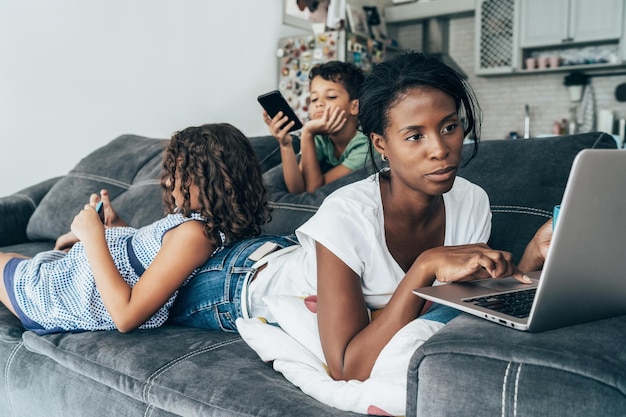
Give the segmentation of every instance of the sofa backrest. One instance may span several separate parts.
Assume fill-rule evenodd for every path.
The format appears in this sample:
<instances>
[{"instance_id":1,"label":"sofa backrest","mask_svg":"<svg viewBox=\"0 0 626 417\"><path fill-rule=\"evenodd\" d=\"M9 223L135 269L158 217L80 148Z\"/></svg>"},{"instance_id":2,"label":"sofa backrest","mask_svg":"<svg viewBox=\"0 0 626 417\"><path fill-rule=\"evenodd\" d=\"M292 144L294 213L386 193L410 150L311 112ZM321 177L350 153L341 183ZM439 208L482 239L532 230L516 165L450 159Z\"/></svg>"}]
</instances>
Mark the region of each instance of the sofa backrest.
<instances>
[{"instance_id":1,"label":"sofa backrest","mask_svg":"<svg viewBox=\"0 0 626 417\"><path fill-rule=\"evenodd\" d=\"M574 157L580 150L592 147L615 148L616 144L612 136L599 132L549 138L518 140L492 140L480 142L478 155L467 165L460 169L459 175L483 187L490 197L493 216L492 238L489 243L492 247L510 251L518 261L527 243L541 224L550 218L553 206L560 203ZM72 219L93 193L105 187L109 190L113 205L123 219L131 226L138 227L148 224L162 217L163 211L159 181L162 153L167 140L131 135L122 135L83 158L69 173L58 181L43 198L30 219L26 230L29 240L53 240L69 230ZM367 176L370 170L367 166L312 193L280 195L272 203L272 220L265 228L265 233L276 234L291 233L313 215L326 196L339 187ZM280 163L280 154L276 140L272 136L252 137L251 142L265 172ZM473 145L464 145L464 161L470 156Z\"/></svg>"},{"instance_id":2,"label":"sofa backrest","mask_svg":"<svg viewBox=\"0 0 626 417\"><path fill-rule=\"evenodd\" d=\"M492 225L492 234L489 243L491 247L512 252L515 260L519 261L528 242L540 226L552 216L554 205L560 204L574 158L584 148L616 148L616 142L612 136L601 132L595 132L568 136L511 140L493 140L480 142L477 156L466 166L460 169L459 175L481 186L489 196L493 216ZM467 161L471 151L471 145L465 145L464 157Z\"/></svg>"},{"instance_id":3,"label":"sofa backrest","mask_svg":"<svg viewBox=\"0 0 626 417\"><path fill-rule=\"evenodd\" d=\"M69 230L73 218L88 200L91 193L97 193L103 188L108 189L114 209L130 226L139 227L155 221L164 215L160 177L163 148L168 144L168 139L157 139L129 134L120 136L86 156L66 175L59 179L41 200L29 220L26 231L27 237L32 241L53 240ZM264 172L280 163L281 157L277 142L272 136L251 137L251 142Z\"/></svg>"},{"instance_id":4,"label":"sofa backrest","mask_svg":"<svg viewBox=\"0 0 626 417\"><path fill-rule=\"evenodd\" d=\"M103 187L109 191L114 208L128 224L135 227L147 224L163 216L163 208L159 183L162 150L167 141L132 135L122 135L86 156L65 176L54 185L42 200L31 217L27 227L27 235L30 240L54 240L62 234L67 232L74 217L89 199L91 193L98 193Z\"/></svg>"}]
</instances>

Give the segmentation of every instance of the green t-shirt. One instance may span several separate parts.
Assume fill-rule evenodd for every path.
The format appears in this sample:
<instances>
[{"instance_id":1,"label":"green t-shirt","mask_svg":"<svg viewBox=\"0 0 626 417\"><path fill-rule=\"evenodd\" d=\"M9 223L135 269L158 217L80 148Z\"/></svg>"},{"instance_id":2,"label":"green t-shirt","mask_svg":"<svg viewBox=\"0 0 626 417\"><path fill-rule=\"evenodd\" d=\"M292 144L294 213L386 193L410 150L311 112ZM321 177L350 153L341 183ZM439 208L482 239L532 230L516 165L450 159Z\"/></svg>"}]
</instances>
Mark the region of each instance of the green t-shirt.
<instances>
[{"instance_id":1,"label":"green t-shirt","mask_svg":"<svg viewBox=\"0 0 626 417\"><path fill-rule=\"evenodd\" d=\"M329 137L324 135L316 135L314 138L317 158L322 168L327 167L331 168L341 164L353 171L364 166L369 157L369 140L362 132L357 132L348 144L344 152L337 159L334 155L334 149L333 144Z\"/></svg>"}]
</instances>

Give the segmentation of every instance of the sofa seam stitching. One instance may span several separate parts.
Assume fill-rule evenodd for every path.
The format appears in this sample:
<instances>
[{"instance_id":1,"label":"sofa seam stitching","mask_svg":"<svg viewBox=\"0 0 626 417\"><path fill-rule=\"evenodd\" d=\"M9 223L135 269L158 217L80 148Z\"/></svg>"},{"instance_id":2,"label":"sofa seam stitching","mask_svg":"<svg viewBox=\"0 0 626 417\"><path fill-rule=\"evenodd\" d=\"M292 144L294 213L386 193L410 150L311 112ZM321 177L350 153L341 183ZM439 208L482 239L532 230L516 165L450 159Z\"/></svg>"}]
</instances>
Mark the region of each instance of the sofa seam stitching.
<instances>
[{"instance_id":1,"label":"sofa seam stitching","mask_svg":"<svg viewBox=\"0 0 626 417\"><path fill-rule=\"evenodd\" d=\"M301 211L314 212L318 210L318 206L310 205L299 204L281 203L269 202L269 206L274 209L290 209L296 211Z\"/></svg>"},{"instance_id":2,"label":"sofa seam stitching","mask_svg":"<svg viewBox=\"0 0 626 417\"><path fill-rule=\"evenodd\" d=\"M22 347L24 341L20 341L11 352L9 357L5 366L5 391L10 411L12 416L15 416L15 413L13 409L13 405L11 400L9 386L10 381L9 374L9 369L16 355L18 350Z\"/></svg>"},{"instance_id":3,"label":"sofa seam stitching","mask_svg":"<svg viewBox=\"0 0 626 417\"><path fill-rule=\"evenodd\" d=\"M502 386L501 403L501 417L505 417L506 413L506 386L509 372L512 362L508 362L507 367L504 374Z\"/></svg>"},{"instance_id":4,"label":"sofa seam stitching","mask_svg":"<svg viewBox=\"0 0 626 417\"><path fill-rule=\"evenodd\" d=\"M142 396L145 403L150 404L148 399L150 391L158 377L177 364L191 357L226 346L239 342L242 339L240 338L235 338L212 345L205 348L193 351L178 357L164 365L152 373L146 380L146 384L143 390Z\"/></svg>"},{"instance_id":5,"label":"sofa seam stitching","mask_svg":"<svg viewBox=\"0 0 626 417\"><path fill-rule=\"evenodd\" d=\"M171 361L154 372L144 382L142 379L128 375L116 369L93 360L87 357L80 355L76 352L72 352L64 351L69 354L92 364L96 364L109 370L144 384L144 388L142 390L142 399L147 405L151 405L147 400L146 391L150 386L154 385L152 381L161 374L179 362L190 357L225 346L242 341L241 337L237 337L205 348L190 352ZM44 338L37 336L39 340L47 344L56 348L54 344ZM45 355L57 363L61 363L58 360L46 354ZM121 392L121 391L113 387L109 387L111 388ZM85 375L80 372L74 371L82 375ZM20 343L25 346L24 342Z\"/></svg>"},{"instance_id":6,"label":"sofa seam stitching","mask_svg":"<svg viewBox=\"0 0 626 417\"><path fill-rule=\"evenodd\" d=\"M154 185L160 185L160 179L147 179L135 182L127 182L108 177L98 175L79 172L75 171L71 171L71 172L67 174L67 177L72 177L80 179L92 180L102 182L120 187L128 190L134 187Z\"/></svg>"},{"instance_id":7,"label":"sofa seam stitching","mask_svg":"<svg viewBox=\"0 0 626 417\"><path fill-rule=\"evenodd\" d=\"M540 215L548 217L552 217L552 213L546 210L529 207L521 206L499 205L491 205L492 212L504 213L508 212L519 213Z\"/></svg>"},{"instance_id":8,"label":"sofa seam stitching","mask_svg":"<svg viewBox=\"0 0 626 417\"><path fill-rule=\"evenodd\" d=\"M514 417L518 416L517 415L518 396L519 382L520 375L523 364L521 362L519 365L518 363L518 368L516 373L515 384L514 395L513 402L514 400L513 407L513 413Z\"/></svg>"}]
</instances>

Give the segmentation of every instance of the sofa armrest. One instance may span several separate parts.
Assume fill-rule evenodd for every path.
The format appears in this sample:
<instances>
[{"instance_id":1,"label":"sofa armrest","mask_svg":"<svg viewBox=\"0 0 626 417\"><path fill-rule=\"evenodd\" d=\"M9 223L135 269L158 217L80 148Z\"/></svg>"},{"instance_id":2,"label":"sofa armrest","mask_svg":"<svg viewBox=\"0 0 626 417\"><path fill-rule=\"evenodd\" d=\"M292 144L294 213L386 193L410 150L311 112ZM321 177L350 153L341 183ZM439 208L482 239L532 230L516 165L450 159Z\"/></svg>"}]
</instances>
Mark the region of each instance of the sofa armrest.
<instances>
[{"instance_id":1,"label":"sofa armrest","mask_svg":"<svg viewBox=\"0 0 626 417\"><path fill-rule=\"evenodd\" d=\"M30 217L44 196L61 177L55 177L24 189L6 197L0 198L0 247L29 242L28 241L26 230Z\"/></svg>"},{"instance_id":2,"label":"sofa armrest","mask_svg":"<svg viewBox=\"0 0 626 417\"><path fill-rule=\"evenodd\" d=\"M622 416L626 415L626 355L623 350L626 343L626 315L539 333L532 333L514 330L467 314L461 314L417 349L409 363L407 394L407 417L444 416Z\"/></svg>"}]
</instances>

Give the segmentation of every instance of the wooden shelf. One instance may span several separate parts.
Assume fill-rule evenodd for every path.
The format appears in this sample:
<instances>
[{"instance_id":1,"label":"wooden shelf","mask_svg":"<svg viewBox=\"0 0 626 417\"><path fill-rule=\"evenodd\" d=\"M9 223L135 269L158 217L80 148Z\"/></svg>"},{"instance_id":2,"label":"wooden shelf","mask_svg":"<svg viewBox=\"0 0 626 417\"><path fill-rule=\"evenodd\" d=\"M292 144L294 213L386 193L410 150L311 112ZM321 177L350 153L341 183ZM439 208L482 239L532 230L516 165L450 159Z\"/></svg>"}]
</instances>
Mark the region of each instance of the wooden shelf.
<instances>
[{"instance_id":1,"label":"wooden shelf","mask_svg":"<svg viewBox=\"0 0 626 417\"><path fill-rule=\"evenodd\" d=\"M614 71L618 70L621 73L616 75L622 75L622 70L626 71L626 62L621 63L603 63L595 64L573 65L564 65L556 68L534 69L519 69L506 71L496 68L491 71L484 71L477 75L482 77L499 76L533 75L538 74L565 72L570 72L576 70L584 72L589 76L600 76L605 74L608 75L612 75Z\"/></svg>"},{"instance_id":2,"label":"wooden shelf","mask_svg":"<svg viewBox=\"0 0 626 417\"><path fill-rule=\"evenodd\" d=\"M385 19L387 23L401 23L427 19L432 17L461 15L466 14L473 14L475 11L475 0L435 0L425 1L423 0L412 3L389 6L385 8Z\"/></svg>"}]
</instances>

